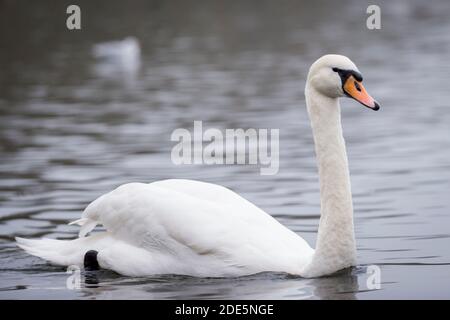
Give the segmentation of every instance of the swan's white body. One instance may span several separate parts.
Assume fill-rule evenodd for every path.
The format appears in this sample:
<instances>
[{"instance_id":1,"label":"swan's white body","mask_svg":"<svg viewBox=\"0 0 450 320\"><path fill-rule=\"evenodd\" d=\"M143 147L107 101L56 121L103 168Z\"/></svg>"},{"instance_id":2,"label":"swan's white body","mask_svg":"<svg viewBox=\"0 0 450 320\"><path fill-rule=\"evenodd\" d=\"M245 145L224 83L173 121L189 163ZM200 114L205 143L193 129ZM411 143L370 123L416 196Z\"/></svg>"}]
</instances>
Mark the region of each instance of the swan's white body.
<instances>
[{"instance_id":1,"label":"swan's white body","mask_svg":"<svg viewBox=\"0 0 450 320\"><path fill-rule=\"evenodd\" d=\"M132 276L158 274L184 274L198 276L233 276L256 273L267 270L295 273L299 265L305 264L314 252L303 239L281 225L273 218L229 189L213 184L189 180L165 180L148 184L132 183L124 185L92 202L85 211L82 229L83 233L94 227L96 223L102 223L108 232L67 242L74 246L63 255L59 253L53 256L51 251L44 249L37 255L61 265L82 264L84 254L89 250L96 250L101 267Z\"/></svg>"},{"instance_id":2,"label":"swan's white body","mask_svg":"<svg viewBox=\"0 0 450 320\"><path fill-rule=\"evenodd\" d=\"M76 223L81 225L80 238L73 240L59 240L47 239L37 240L17 239L19 245L28 252L59 265L83 265L84 254L90 250L97 250L99 266L129 276L142 276L158 274L179 274L197 276L219 277L240 276L266 271L285 272L306 277L322 276L353 265L357 262L353 226L353 213L347 159L341 127L338 97L342 96L333 73L324 74L323 68L334 67L358 69L348 58L329 54L315 62L310 70L305 92L315 140L321 187L321 215L316 250L312 249L302 238L279 223L271 216L229 189L218 185L190 180L167 180L154 182L149 184L135 183L126 184L102 196L90 204ZM98 224L103 225L107 231L84 237Z\"/></svg>"}]
</instances>

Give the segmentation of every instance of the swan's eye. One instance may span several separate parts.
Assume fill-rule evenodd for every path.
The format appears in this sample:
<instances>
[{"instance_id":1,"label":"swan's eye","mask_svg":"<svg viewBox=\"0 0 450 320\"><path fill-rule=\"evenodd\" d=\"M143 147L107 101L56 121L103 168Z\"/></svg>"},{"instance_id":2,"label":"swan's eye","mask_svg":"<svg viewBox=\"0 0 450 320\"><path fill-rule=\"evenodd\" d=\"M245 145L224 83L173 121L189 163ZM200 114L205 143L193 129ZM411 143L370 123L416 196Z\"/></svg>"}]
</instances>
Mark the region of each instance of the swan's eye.
<instances>
[{"instance_id":1,"label":"swan's eye","mask_svg":"<svg viewBox=\"0 0 450 320\"><path fill-rule=\"evenodd\" d=\"M345 70L335 67L332 68L333 71L338 73L341 78L341 79L344 83L348 78L349 76L353 76L357 81L361 82L363 79L362 75L357 71L353 70Z\"/></svg>"}]
</instances>

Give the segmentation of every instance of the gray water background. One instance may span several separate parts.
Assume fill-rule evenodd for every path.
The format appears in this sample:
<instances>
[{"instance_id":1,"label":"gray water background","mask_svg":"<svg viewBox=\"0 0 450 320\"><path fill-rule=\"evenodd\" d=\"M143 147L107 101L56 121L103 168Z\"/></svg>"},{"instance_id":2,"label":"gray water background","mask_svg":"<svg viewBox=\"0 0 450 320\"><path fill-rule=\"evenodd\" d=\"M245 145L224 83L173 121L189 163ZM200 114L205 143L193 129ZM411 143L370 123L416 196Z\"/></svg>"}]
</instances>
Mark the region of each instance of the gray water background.
<instances>
[{"instance_id":1,"label":"gray water background","mask_svg":"<svg viewBox=\"0 0 450 320\"><path fill-rule=\"evenodd\" d=\"M68 31L65 26L67 1L14 1L0 0L0 298L5 299L167 299L321 299L450 298L450 63L450 3L446 1L381 1L382 30L368 30L365 26L368 1L248 1L242 2L210 1L78 1L82 9L82 31ZM203 279L169 275L150 278L127 278L104 271L95 282L83 277L81 290L67 290L65 269L52 266L19 250L12 241L15 236L70 239L76 237L78 229L66 224L77 218L90 201L121 184L133 181L149 182L167 178L191 178L225 185L247 198L314 245L319 217L319 187L310 127L304 100L304 84L309 64L325 53L338 53L348 55L362 71L366 88L381 104L382 110L373 112L348 99L342 100L343 122L349 157L355 213L355 228L358 252L358 267L322 279L304 279L283 274L266 273L235 279ZM194 120L202 120L205 127L226 128L280 128L280 169L277 175L261 177L258 166L232 165L173 165L170 158L171 147L170 135L175 128L192 129ZM115 62L94 57L92 50L99 43L123 39L129 36L137 37L141 45L142 55L138 65L130 70ZM381 290L368 290L366 269L370 264L381 267Z\"/></svg>"}]
</instances>

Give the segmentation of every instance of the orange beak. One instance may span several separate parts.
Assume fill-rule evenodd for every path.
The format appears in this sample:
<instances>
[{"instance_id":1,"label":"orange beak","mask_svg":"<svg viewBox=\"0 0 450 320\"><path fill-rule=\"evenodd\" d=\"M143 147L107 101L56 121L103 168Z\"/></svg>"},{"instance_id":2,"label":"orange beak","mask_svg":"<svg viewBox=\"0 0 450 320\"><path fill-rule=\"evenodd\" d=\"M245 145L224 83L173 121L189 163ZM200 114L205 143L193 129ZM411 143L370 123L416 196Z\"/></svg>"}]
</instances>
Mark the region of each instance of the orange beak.
<instances>
[{"instance_id":1,"label":"orange beak","mask_svg":"<svg viewBox=\"0 0 450 320\"><path fill-rule=\"evenodd\" d=\"M344 89L345 94L359 102L365 106L372 109L376 111L380 108L380 105L368 94L361 81L357 81L351 74L345 82L343 86L343 91Z\"/></svg>"}]
</instances>

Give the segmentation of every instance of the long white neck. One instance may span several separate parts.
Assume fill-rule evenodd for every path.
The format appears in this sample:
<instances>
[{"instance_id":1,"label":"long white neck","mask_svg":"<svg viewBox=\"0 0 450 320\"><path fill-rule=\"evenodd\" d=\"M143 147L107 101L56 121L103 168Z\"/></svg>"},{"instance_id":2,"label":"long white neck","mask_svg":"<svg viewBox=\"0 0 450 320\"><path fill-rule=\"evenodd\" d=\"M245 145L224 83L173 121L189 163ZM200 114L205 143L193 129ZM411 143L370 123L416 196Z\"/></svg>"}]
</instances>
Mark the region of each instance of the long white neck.
<instances>
[{"instance_id":1,"label":"long white neck","mask_svg":"<svg viewBox=\"0 0 450 320\"><path fill-rule=\"evenodd\" d=\"M339 102L337 98L330 98L321 94L307 84L305 93L307 106L313 131L319 173L321 206L321 215L315 252L310 263L303 269L304 276L313 277L331 273L356 264L356 251L353 222L353 209L348 164L345 143L342 132Z\"/></svg>"}]
</instances>

